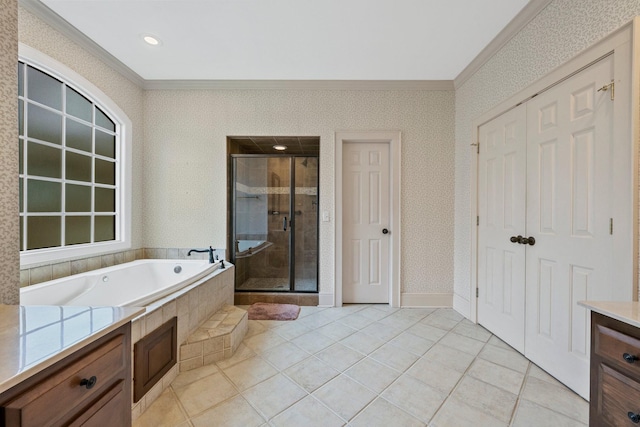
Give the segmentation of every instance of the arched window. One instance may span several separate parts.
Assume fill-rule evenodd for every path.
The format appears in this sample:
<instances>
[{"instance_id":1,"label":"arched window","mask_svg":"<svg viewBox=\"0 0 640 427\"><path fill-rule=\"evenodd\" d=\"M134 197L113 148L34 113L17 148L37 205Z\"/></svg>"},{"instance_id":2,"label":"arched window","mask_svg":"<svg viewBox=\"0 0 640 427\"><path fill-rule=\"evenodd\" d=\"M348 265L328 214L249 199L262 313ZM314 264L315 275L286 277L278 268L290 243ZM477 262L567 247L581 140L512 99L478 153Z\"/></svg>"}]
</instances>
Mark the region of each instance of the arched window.
<instances>
[{"instance_id":1,"label":"arched window","mask_svg":"<svg viewBox=\"0 0 640 427\"><path fill-rule=\"evenodd\" d=\"M31 59L22 54L22 45L18 71L20 222L21 266L42 262L52 262L66 258L74 258L129 248L130 177L125 166L129 164L130 152L123 137L130 123L120 111L114 112L113 102L91 84L72 71L39 53L37 59ZM102 94L102 99L95 97L96 93Z\"/></svg>"}]
</instances>

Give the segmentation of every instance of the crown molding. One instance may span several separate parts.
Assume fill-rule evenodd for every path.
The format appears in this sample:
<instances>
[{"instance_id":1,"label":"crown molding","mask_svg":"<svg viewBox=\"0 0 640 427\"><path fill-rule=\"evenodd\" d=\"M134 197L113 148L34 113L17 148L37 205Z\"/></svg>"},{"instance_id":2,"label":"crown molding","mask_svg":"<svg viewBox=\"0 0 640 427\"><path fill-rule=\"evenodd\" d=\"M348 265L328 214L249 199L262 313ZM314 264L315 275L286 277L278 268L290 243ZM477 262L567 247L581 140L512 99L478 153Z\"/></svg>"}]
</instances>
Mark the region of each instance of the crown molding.
<instances>
[{"instance_id":1,"label":"crown molding","mask_svg":"<svg viewBox=\"0 0 640 427\"><path fill-rule=\"evenodd\" d=\"M40 1L36 0L19 0L19 5L43 21L93 55L121 74L133 83L140 87L144 87L144 79L106 50L100 46L87 36L57 14Z\"/></svg>"},{"instance_id":2,"label":"crown molding","mask_svg":"<svg viewBox=\"0 0 640 427\"><path fill-rule=\"evenodd\" d=\"M453 81L456 90L460 87L470 78L484 65L537 15L550 4L554 0L529 0L529 2L509 23L459 74Z\"/></svg>"},{"instance_id":3,"label":"crown molding","mask_svg":"<svg viewBox=\"0 0 640 427\"><path fill-rule=\"evenodd\" d=\"M454 91L453 80L318 80L146 80L143 86L145 90L359 90L363 91L380 90L413 91Z\"/></svg>"}]
</instances>

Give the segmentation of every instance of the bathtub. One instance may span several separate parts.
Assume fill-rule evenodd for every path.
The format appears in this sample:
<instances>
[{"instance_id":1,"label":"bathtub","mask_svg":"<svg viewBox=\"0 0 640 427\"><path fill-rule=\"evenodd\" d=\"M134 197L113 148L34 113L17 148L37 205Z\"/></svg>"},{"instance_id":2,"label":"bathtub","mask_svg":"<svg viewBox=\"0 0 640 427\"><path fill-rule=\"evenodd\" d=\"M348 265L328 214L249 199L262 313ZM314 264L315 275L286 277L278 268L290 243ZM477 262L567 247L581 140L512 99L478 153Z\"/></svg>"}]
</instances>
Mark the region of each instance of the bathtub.
<instances>
[{"instance_id":1,"label":"bathtub","mask_svg":"<svg viewBox=\"0 0 640 427\"><path fill-rule=\"evenodd\" d=\"M212 264L202 260L159 260L140 260L100 269L46 282L41 284L25 287L20 290L20 305L96 306L146 306L210 274L219 268L220 262Z\"/></svg>"}]
</instances>

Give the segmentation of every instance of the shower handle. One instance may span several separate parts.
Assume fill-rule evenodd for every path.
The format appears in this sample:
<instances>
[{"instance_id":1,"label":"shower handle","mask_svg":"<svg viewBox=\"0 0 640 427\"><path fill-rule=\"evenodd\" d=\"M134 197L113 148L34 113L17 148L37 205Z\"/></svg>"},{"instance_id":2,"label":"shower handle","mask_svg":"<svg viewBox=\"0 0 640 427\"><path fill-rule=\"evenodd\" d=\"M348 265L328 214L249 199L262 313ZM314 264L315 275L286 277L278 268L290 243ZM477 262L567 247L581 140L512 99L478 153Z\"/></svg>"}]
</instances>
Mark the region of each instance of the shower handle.
<instances>
[{"instance_id":1,"label":"shower handle","mask_svg":"<svg viewBox=\"0 0 640 427\"><path fill-rule=\"evenodd\" d=\"M287 217L285 216L283 220L283 231L287 231Z\"/></svg>"}]
</instances>

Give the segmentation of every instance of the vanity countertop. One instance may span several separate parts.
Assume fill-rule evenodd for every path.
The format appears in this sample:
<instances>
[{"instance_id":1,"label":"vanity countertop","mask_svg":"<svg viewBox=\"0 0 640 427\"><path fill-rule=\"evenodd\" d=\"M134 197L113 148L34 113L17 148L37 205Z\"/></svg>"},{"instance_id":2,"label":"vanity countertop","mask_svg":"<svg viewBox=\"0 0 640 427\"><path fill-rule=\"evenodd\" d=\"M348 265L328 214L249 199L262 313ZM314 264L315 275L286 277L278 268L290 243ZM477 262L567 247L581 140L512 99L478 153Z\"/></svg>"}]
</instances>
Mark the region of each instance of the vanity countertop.
<instances>
[{"instance_id":1,"label":"vanity countertop","mask_svg":"<svg viewBox=\"0 0 640 427\"><path fill-rule=\"evenodd\" d=\"M40 306L39 306L0 305L0 393L5 391L66 357L90 343L123 325L135 317L144 312L145 308L135 307Z\"/></svg>"},{"instance_id":2,"label":"vanity countertop","mask_svg":"<svg viewBox=\"0 0 640 427\"><path fill-rule=\"evenodd\" d=\"M577 304L598 313L640 328L640 302L627 302L605 301L581 301Z\"/></svg>"}]
</instances>

